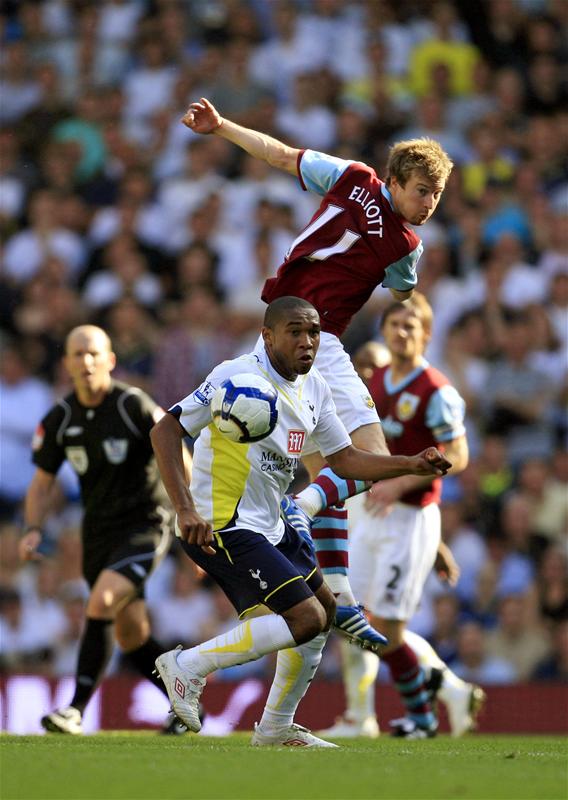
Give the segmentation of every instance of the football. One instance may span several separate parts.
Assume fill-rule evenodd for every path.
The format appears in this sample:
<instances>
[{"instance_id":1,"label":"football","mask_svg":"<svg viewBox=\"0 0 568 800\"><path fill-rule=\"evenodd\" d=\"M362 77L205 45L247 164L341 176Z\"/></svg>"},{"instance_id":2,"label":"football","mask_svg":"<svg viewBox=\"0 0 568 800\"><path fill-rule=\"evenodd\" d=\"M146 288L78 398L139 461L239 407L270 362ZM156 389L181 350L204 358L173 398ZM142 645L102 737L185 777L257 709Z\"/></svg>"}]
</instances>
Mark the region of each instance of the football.
<instances>
[{"instance_id":1,"label":"football","mask_svg":"<svg viewBox=\"0 0 568 800\"><path fill-rule=\"evenodd\" d=\"M278 392L264 377L251 373L242 373L227 379L216 389L211 402L211 415L214 424L222 434L234 442L249 443L261 440L270 434L275 428L278 418Z\"/></svg>"}]
</instances>

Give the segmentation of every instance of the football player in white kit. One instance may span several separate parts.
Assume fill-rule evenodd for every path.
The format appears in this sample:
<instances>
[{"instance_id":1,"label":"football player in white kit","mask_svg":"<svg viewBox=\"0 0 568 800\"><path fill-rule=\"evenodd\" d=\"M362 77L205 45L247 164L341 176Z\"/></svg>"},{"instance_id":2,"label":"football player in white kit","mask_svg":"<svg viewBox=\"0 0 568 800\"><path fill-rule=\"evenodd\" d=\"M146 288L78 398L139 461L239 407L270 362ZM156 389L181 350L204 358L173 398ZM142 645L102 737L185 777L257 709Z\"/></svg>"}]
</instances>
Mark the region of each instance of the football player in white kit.
<instances>
[{"instance_id":1,"label":"football player in white kit","mask_svg":"<svg viewBox=\"0 0 568 800\"><path fill-rule=\"evenodd\" d=\"M295 711L315 673L336 610L333 594L324 582L311 543L280 517L280 504L300 458L304 441L312 436L336 472L344 477L374 480L408 474L441 476L452 465L433 447L416 456L396 457L372 454L354 447L346 430L336 414L329 387L313 366L319 343L320 323L316 309L304 299L286 296L268 305L262 330L264 348L215 367L202 386L179 403L152 429L152 440L162 477L177 515L177 529L185 550L224 590L243 621L232 630L188 650L174 649L155 660L176 714L192 731L199 731L198 702L209 672L253 660L279 650L275 677L260 724L256 725L252 745L333 747L293 722ZM272 433L258 443L238 444L223 436L211 421L210 400L215 390L226 378L251 371L267 379L278 390L278 422ZM189 434L197 438L190 492L180 458L182 439ZM274 613L250 619L251 612L261 606Z\"/></svg>"}]
</instances>

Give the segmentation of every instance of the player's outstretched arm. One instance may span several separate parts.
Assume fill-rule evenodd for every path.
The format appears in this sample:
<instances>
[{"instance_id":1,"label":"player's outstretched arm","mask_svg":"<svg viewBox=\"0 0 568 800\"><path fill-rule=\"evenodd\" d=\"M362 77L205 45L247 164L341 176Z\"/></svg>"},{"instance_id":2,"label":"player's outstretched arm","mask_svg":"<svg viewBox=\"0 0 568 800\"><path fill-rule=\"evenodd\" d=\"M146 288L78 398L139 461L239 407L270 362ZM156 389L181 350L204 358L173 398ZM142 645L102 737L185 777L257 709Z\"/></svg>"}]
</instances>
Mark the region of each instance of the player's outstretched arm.
<instances>
[{"instance_id":1,"label":"player's outstretched arm","mask_svg":"<svg viewBox=\"0 0 568 800\"><path fill-rule=\"evenodd\" d=\"M211 526L197 512L187 482L186 465L184 460L182 440L186 434L179 422L171 414L167 414L151 429L150 436L162 480L177 516L178 527L181 538L189 543L198 545L207 553L212 555L216 552L211 546L213 539Z\"/></svg>"},{"instance_id":2,"label":"player's outstretched arm","mask_svg":"<svg viewBox=\"0 0 568 800\"><path fill-rule=\"evenodd\" d=\"M222 117L214 106L206 98L202 98L197 102L191 103L181 120L184 125L196 133L203 134L215 134L224 138L240 147L254 157L265 161L275 168L297 175L297 162L300 150L288 146L272 137L251 129L246 128Z\"/></svg>"},{"instance_id":3,"label":"player's outstretched arm","mask_svg":"<svg viewBox=\"0 0 568 800\"><path fill-rule=\"evenodd\" d=\"M327 457L327 461L336 474L343 478L376 481L384 479L393 478L408 474L424 476L440 476L445 475L452 465L435 447L430 447L415 456L382 456L360 450L351 445L336 453Z\"/></svg>"}]
</instances>

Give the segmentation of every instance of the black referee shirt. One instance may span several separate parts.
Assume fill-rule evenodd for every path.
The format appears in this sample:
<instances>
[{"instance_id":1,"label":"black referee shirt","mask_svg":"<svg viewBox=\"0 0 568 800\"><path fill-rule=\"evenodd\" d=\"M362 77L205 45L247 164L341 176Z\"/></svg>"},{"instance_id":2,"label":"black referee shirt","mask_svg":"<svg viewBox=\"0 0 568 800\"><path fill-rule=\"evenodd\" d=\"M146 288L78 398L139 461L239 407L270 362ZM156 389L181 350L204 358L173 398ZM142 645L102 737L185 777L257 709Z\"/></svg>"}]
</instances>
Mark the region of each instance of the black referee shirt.
<instances>
[{"instance_id":1,"label":"black referee shirt","mask_svg":"<svg viewBox=\"0 0 568 800\"><path fill-rule=\"evenodd\" d=\"M33 446L33 462L48 473L56 474L65 459L70 462L78 476L85 513L84 527L116 525L152 517L158 505L169 507L169 501L160 478L149 435L150 431L156 420L157 405L144 391L114 380L109 392L101 404L95 408L87 408L80 403L74 392L53 406L37 428Z\"/></svg>"}]
</instances>

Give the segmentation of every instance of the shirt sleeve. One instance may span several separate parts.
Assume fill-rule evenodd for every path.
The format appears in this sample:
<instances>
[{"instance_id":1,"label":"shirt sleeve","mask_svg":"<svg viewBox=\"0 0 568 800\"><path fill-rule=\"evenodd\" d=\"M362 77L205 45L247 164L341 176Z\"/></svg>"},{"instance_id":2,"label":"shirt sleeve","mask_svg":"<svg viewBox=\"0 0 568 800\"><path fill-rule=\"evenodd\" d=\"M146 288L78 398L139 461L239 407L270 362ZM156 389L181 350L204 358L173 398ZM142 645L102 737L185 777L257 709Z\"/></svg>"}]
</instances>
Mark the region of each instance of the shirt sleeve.
<instances>
[{"instance_id":1,"label":"shirt sleeve","mask_svg":"<svg viewBox=\"0 0 568 800\"><path fill-rule=\"evenodd\" d=\"M198 388L178 403L167 410L176 418L190 437L196 438L201 430L211 424L211 415L210 404L216 390L225 379L235 372L235 368L227 365L232 362L226 362L215 368Z\"/></svg>"},{"instance_id":2,"label":"shirt sleeve","mask_svg":"<svg viewBox=\"0 0 568 800\"><path fill-rule=\"evenodd\" d=\"M55 475L58 471L65 458L65 452L63 446L57 442L57 431L63 420L63 410L60 406L56 406L46 415L38 425L35 431L32 441L32 461L38 467L51 474Z\"/></svg>"},{"instance_id":3,"label":"shirt sleeve","mask_svg":"<svg viewBox=\"0 0 568 800\"><path fill-rule=\"evenodd\" d=\"M423 246L421 241L416 248L410 253L387 267L382 285L384 288L390 288L401 291L411 291L417 284L417 265L423 250Z\"/></svg>"},{"instance_id":4,"label":"shirt sleeve","mask_svg":"<svg viewBox=\"0 0 568 800\"><path fill-rule=\"evenodd\" d=\"M153 399L147 394L140 390L136 390L129 395L126 401L126 406L136 426L142 434L148 435L153 426L163 415L163 411Z\"/></svg>"},{"instance_id":5,"label":"shirt sleeve","mask_svg":"<svg viewBox=\"0 0 568 800\"><path fill-rule=\"evenodd\" d=\"M347 447L351 444L351 439L345 427L337 414L335 405L329 388L326 383L323 387L324 395L320 413L317 424L311 436L324 457L331 455Z\"/></svg>"},{"instance_id":6,"label":"shirt sleeve","mask_svg":"<svg viewBox=\"0 0 568 800\"><path fill-rule=\"evenodd\" d=\"M355 162L334 157L317 151L305 150L302 155L299 165L299 175L303 188L323 196L330 190L343 174L348 167Z\"/></svg>"},{"instance_id":7,"label":"shirt sleeve","mask_svg":"<svg viewBox=\"0 0 568 800\"><path fill-rule=\"evenodd\" d=\"M454 387L450 385L444 385L432 394L427 406L425 420L428 427L432 432L435 440L441 443L451 441L465 435L464 419L465 415L465 402Z\"/></svg>"}]
</instances>

